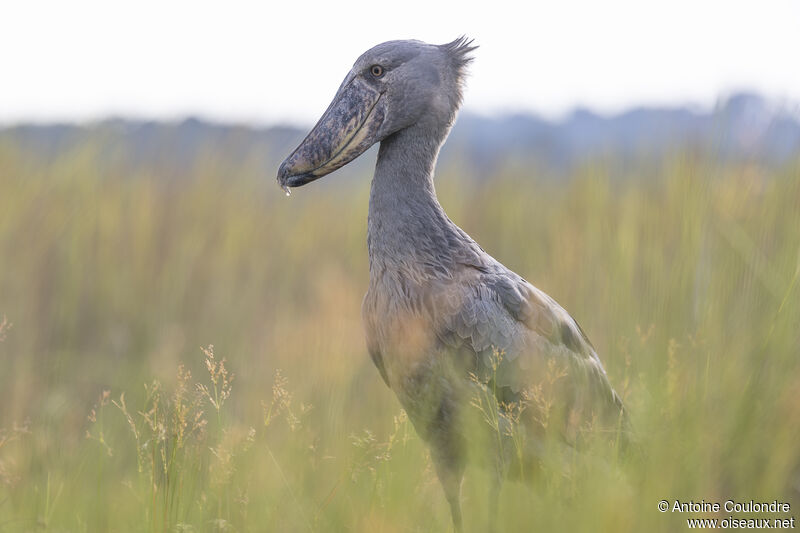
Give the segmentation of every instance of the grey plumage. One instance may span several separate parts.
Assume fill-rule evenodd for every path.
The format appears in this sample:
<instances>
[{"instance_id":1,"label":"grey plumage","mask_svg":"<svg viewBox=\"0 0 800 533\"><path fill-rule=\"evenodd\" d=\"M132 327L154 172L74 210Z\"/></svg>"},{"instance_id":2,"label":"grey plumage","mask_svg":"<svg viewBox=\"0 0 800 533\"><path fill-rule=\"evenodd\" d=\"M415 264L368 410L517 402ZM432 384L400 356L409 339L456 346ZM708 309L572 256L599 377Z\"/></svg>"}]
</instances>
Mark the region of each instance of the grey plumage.
<instances>
[{"instance_id":1,"label":"grey plumage","mask_svg":"<svg viewBox=\"0 0 800 533\"><path fill-rule=\"evenodd\" d=\"M530 475L537 462L538 446L547 435L555 435L570 443L576 442L582 424L599 418L616 424L623 415L622 403L611 386L597 354L577 322L551 298L494 259L447 217L436 197L433 176L437 155L452 125L461 102L464 73L475 47L463 37L440 47L416 41L392 41L375 46L356 61L327 111L305 140L282 164L277 177L282 186L300 186L339 168L377 142L381 142L371 188L368 224L370 282L362 310L369 353L387 385L395 392L419 434L427 441L448 499L456 529L461 529L459 490L465 466L470 457L489 465L497 475L490 502L494 513L501 477L510 472ZM502 425L520 424L525 434L525 465L509 458L507 438L494 438L499 428L489 428L477 413L474 398L489 389Z\"/></svg>"}]
</instances>

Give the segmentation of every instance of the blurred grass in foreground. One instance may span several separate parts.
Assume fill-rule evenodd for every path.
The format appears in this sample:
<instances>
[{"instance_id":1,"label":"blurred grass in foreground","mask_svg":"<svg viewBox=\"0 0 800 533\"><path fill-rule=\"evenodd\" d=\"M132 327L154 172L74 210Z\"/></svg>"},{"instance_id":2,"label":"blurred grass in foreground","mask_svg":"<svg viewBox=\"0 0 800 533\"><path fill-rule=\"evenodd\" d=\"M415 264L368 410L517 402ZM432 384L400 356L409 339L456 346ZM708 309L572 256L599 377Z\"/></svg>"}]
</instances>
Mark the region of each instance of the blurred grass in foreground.
<instances>
[{"instance_id":1,"label":"blurred grass in foreground","mask_svg":"<svg viewBox=\"0 0 800 533\"><path fill-rule=\"evenodd\" d=\"M26 161L10 145L0 146L0 324L0 434L0 531L446 531L450 516L424 448L365 354L359 307L368 279L365 239L368 179L342 186L336 174L285 199L270 176L246 160L232 166L204 156L181 180L159 174L158 168L131 172L123 165L97 170L98 150L89 144L47 163ZM466 181L445 168L437 179L441 200L451 216L493 255L557 299L581 322L601 355L614 386L626 399L646 457L618 464L587 461L570 480L554 478L533 489L508 482L501 496L499 531L682 530L687 516L656 511L658 500L788 500L800 516L800 175L798 165L768 174L756 167L723 168L686 154L645 172L617 175L601 164L557 179L540 179L512 165L487 182ZM479 532L486 518L486 475L470 469L464 488L466 523Z\"/></svg>"}]
</instances>

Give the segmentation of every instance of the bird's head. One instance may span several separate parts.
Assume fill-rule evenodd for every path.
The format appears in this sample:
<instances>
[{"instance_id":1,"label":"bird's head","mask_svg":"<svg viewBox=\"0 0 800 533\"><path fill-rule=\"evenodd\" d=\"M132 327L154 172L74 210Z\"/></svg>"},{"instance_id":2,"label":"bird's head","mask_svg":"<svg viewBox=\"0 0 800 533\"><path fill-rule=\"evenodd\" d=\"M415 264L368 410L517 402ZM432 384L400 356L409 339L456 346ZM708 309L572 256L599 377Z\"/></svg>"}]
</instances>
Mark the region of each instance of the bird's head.
<instances>
[{"instance_id":1,"label":"bird's head","mask_svg":"<svg viewBox=\"0 0 800 533\"><path fill-rule=\"evenodd\" d=\"M405 128L421 122L430 122L431 126L451 126L461 100L461 89L465 67L471 60L469 53L476 48L471 41L463 37L443 45L432 45L414 40L389 41L375 46L359 57L345 78L329 107L308 135L280 166L277 179L281 187L298 187L315 180L349 163L374 144Z\"/></svg>"}]
</instances>

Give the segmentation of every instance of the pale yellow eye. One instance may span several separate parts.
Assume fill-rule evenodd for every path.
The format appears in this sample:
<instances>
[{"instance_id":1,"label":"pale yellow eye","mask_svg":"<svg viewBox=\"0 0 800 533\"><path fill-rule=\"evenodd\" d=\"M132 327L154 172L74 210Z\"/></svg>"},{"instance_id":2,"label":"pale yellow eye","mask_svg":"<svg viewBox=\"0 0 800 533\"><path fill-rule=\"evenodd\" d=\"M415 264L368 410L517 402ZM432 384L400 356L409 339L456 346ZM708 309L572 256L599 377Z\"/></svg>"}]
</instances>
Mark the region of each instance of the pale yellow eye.
<instances>
[{"instance_id":1,"label":"pale yellow eye","mask_svg":"<svg viewBox=\"0 0 800 533\"><path fill-rule=\"evenodd\" d=\"M370 74L371 72L372 76L376 78L380 78L384 74L384 70L382 66L378 65L373 65L370 69Z\"/></svg>"}]
</instances>

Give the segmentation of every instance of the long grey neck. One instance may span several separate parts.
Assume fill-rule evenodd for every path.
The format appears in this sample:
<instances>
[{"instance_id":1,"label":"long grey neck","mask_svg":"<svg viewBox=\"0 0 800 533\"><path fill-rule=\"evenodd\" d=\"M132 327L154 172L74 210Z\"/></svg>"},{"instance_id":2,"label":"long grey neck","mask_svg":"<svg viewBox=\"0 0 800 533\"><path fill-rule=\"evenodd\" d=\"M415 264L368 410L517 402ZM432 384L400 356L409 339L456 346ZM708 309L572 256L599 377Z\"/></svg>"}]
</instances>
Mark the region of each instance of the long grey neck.
<instances>
[{"instance_id":1,"label":"long grey neck","mask_svg":"<svg viewBox=\"0 0 800 533\"><path fill-rule=\"evenodd\" d=\"M432 261L446 265L453 254L453 249L465 235L448 219L436 197L433 180L434 168L440 147L448 133L449 128L431 127L415 124L392 135L381 142L374 176L371 187L368 224L368 243L371 277L399 265L405 266L428 265Z\"/></svg>"}]
</instances>

